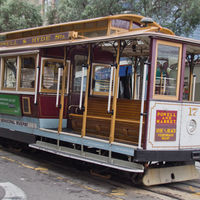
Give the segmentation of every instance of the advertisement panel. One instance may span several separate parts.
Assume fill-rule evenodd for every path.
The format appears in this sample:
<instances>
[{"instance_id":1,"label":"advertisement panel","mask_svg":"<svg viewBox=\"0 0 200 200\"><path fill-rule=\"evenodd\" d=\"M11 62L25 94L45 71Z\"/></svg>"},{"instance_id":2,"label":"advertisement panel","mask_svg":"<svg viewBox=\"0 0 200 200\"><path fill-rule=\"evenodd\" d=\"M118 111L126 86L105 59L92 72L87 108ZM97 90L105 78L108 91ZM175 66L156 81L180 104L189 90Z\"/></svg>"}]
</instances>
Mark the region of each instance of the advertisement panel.
<instances>
[{"instance_id":1,"label":"advertisement panel","mask_svg":"<svg viewBox=\"0 0 200 200\"><path fill-rule=\"evenodd\" d=\"M0 114L6 114L10 115L21 116L21 110L20 101L20 97L18 95L14 95L0 94Z\"/></svg>"},{"instance_id":2,"label":"advertisement panel","mask_svg":"<svg viewBox=\"0 0 200 200\"><path fill-rule=\"evenodd\" d=\"M176 141L176 129L177 115L177 111L173 111L157 110L156 113L156 119L155 136L155 141Z\"/></svg>"}]
</instances>

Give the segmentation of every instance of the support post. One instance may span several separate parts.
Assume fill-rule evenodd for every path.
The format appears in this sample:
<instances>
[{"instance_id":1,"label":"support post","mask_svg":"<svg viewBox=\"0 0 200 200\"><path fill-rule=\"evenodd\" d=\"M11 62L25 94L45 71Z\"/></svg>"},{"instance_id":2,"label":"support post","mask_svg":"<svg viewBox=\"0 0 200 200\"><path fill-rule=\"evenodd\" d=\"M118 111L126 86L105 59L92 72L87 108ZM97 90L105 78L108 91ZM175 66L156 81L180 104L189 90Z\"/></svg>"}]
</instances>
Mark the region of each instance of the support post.
<instances>
[{"instance_id":1,"label":"support post","mask_svg":"<svg viewBox=\"0 0 200 200\"><path fill-rule=\"evenodd\" d=\"M120 61L120 53L121 41L118 41L118 45L117 54L116 61L117 67L115 75L114 89L114 93L112 107L113 115L111 117L111 123L110 134L109 141L111 144L114 140L115 123L116 117L117 100L118 88L118 84L119 78L118 80L119 75Z\"/></svg>"},{"instance_id":2,"label":"support post","mask_svg":"<svg viewBox=\"0 0 200 200\"><path fill-rule=\"evenodd\" d=\"M67 54L66 47L65 45L64 50L64 64L63 62L64 66L63 72L62 83L62 87L61 91L60 104L59 119L58 133L60 133L62 130L63 114L64 110L64 105L65 89L66 76L67 66L67 60L66 62L67 57L66 52Z\"/></svg>"},{"instance_id":3,"label":"support post","mask_svg":"<svg viewBox=\"0 0 200 200\"><path fill-rule=\"evenodd\" d=\"M91 44L89 44L88 47L88 58L87 63L88 67L87 72L87 77L86 86L85 95L84 106L84 110L82 124L81 136L84 137L86 134L86 122L88 107L88 102L89 86L90 75L91 67L91 61L90 63L91 55Z\"/></svg>"}]
</instances>

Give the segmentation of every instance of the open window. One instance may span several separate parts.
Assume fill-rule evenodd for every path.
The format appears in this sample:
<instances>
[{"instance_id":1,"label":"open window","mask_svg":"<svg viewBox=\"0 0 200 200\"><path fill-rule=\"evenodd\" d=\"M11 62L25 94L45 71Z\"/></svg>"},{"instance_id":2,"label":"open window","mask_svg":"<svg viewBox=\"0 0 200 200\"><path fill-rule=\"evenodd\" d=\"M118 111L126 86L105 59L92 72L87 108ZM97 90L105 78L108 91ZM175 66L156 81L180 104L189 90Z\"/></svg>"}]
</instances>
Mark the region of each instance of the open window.
<instances>
[{"instance_id":1,"label":"open window","mask_svg":"<svg viewBox=\"0 0 200 200\"><path fill-rule=\"evenodd\" d=\"M2 59L2 68L3 66L2 72L3 70L2 77L2 87L3 89L12 90L16 90L17 71L17 57L6 57Z\"/></svg>"},{"instance_id":2,"label":"open window","mask_svg":"<svg viewBox=\"0 0 200 200\"><path fill-rule=\"evenodd\" d=\"M156 60L155 70L154 75L154 95L153 97L157 99L167 99L178 100L180 78L181 58L182 49L182 45L180 44L169 42L161 41L157 41Z\"/></svg>"},{"instance_id":3,"label":"open window","mask_svg":"<svg viewBox=\"0 0 200 200\"><path fill-rule=\"evenodd\" d=\"M92 67L92 85L91 94L96 95L103 95L108 96L109 93L110 81L112 81L111 85L112 84L111 88L113 88L114 75L114 71L111 67L111 65L99 64L93 64ZM113 73L112 75L110 74ZM111 79L112 77L112 80Z\"/></svg>"},{"instance_id":4,"label":"open window","mask_svg":"<svg viewBox=\"0 0 200 200\"><path fill-rule=\"evenodd\" d=\"M82 67L87 65L87 56L81 55L75 55L74 58L74 71L73 92L80 92L81 88L82 71ZM83 83L83 91L85 91L87 76L87 70L84 70Z\"/></svg>"},{"instance_id":5,"label":"open window","mask_svg":"<svg viewBox=\"0 0 200 200\"><path fill-rule=\"evenodd\" d=\"M43 58L42 61L42 67L41 88L41 92L49 92L56 93L57 89L58 79L58 74L59 68L63 68L63 60L61 59L55 59L47 58ZM62 81L63 73L61 73L60 82L60 89L61 91L62 83L61 85Z\"/></svg>"},{"instance_id":6,"label":"open window","mask_svg":"<svg viewBox=\"0 0 200 200\"><path fill-rule=\"evenodd\" d=\"M36 60L36 55L27 55L25 56L20 56L20 60L19 75L19 90L32 91L34 91L35 85L35 78Z\"/></svg>"},{"instance_id":7,"label":"open window","mask_svg":"<svg viewBox=\"0 0 200 200\"><path fill-rule=\"evenodd\" d=\"M186 101L192 101L199 102L200 100L200 54L196 54L189 52L188 51L189 48L192 49L191 45L188 49L188 47L186 48L187 52L186 60L185 64L184 77L184 83L183 96L183 100Z\"/></svg>"}]
</instances>

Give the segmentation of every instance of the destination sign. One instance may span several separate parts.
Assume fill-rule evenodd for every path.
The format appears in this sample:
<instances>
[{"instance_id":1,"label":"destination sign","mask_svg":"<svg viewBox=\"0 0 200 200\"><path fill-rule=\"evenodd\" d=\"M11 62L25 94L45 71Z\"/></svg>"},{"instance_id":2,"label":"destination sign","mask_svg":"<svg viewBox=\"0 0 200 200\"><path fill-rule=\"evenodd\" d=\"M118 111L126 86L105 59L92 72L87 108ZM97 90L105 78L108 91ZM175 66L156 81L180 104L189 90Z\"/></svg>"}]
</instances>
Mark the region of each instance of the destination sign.
<instances>
[{"instance_id":1,"label":"destination sign","mask_svg":"<svg viewBox=\"0 0 200 200\"><path fill-rule=\"evenodd\" d=\"M176 141L176 129L177 115L177 111L173 111L157 110L156 115L156 119L155 136L155 141Z\"/></svg>"},{"instance_id":2,"label":"destination sign","mask_svg":"<svg viewBox=\"0 0 200 200\"><path fill-rule=\"evenodd\" d=\"M70 34L74 32L60 32L62 33L58 33L45 35L36 36L24 38L12 40L2 41L0 43L0 47L4 47L15 46L27 45L43 43L51 42L55 41L66 40L70 38L73 34Z\"/></svg>"}]
</instances>

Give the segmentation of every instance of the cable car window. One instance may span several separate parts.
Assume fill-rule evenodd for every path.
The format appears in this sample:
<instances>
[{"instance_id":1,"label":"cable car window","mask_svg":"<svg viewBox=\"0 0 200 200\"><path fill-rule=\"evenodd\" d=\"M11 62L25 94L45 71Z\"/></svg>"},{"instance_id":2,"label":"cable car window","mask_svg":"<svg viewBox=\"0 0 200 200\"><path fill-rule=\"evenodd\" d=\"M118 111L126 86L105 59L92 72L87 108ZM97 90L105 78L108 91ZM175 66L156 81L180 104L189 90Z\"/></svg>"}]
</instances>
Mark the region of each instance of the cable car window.
<instances>
[{"instance_id":1,"label":"cable car window","mask_svg":"<svg viewBox=\"0 0 200 200\"><path fill-rule=\"evenodd\" d=\"M108 95L109 91L110 80L111 76L111 66L109 65L97 64L93 64L93 69L92 75L93 73L92 84L92 94L104 95ZM113 69L113 77L111 81L112 81L112 89L113 89L114 71Z\"/></svg>"},{"instance_id":2,"label":"cable car window","mask_svg":"<svg viewBox=\"0 0 200 200\"><path fill-rule=\"evenodd\" d=\"M35 85L35 74L36 60L36 56L32 55L33 56L22 56L21 59L20 76L20 88L30 89L34 89Z\"/></svg>"},{"instance_id":3,"label":"cable car window","mask_svg":"<svg viewBox=\"0 0 200 200\"><path fill-rule=\"evenodd\" d=\"M200 101L200 64L200 55L196 55L188 53L187 58L187 60L185 64L184 79L184 85L183 96L183 100L194 101Z\"/></svg>"},{"instance_id":4,"label":"cable car window","mask_svg":"<svg viewBox=\"0 0 200 200\"><path fill-rule=\"evenodd\" d=\"M41 88L43 92L53 92L55 93L57 89L58 75L58 69L61 67L63 67L63 60L53 59L45 59L43 62L43 68L42 79L42 83ZM62 86L62 78L63 74L61 72L60 83L60 90Z\"/></svg>"},{"instance_id":5,"label":"cable car window","mask_svg":"<svg viewBox=\"0 0 200 200\"><path fill-rule=\"evenodd\" d=\"M2 59L4 60L3 75L3 88L10 89L14 89L16 88L16 84L17 68L17 57L11 57L7 58Z\"/></svg>"},{"instance_id":6,"label":"cable car window","mask_svg":"<svg viewBox=\"0 0 200 200\"><path fill-rule=\"evenodd\" d=\"M158 41L157 50L157 58L155 70L154 87L154 96L157 98L167 98L164 96L170 96L168 97L174 99L178 99L178 95L180 75L181 46L180 44L176 44L172 43Z\"/></svg>"},{"instance_id":7,"label":"cable car window","mask_svg":"<svg viewBox=\"0 0 200 200\"><path fill-rule=\"evenodd\" d=\"M81 88L82 71L82 67L87 64L87 56L79 55L75 55L74 59L75 59L74 75L73 90L75 92L80 92ZM85 68L84 72L83 89L83 91L85 91L87 76L87 71Z\"/></svg>"},{"instance_id":8,"label":"cable car window","mask_svg":"<svg viewBox=\"0 0 200 200\"><path fill-rule=\"evenodd\" d=\"M120 66L119 73L119 89L118 98L125 98L130 99L132 98L133 88L132 89L133 83L133 79L134 77L132 71L132 65L128 65L126 66Z\"/></svg>"},{"instance_id":9,"label":"cable car window","mask_svg":"<svg viewBox=\"0 0 200 200\"><path fill-rule=\"evenodd\" d=\"M112 21L112 25L111 23L112 27L113 27L125 29L129 29L130 27L130 21L118 19L113 19Z\"/></svg>"}]
</instances>

